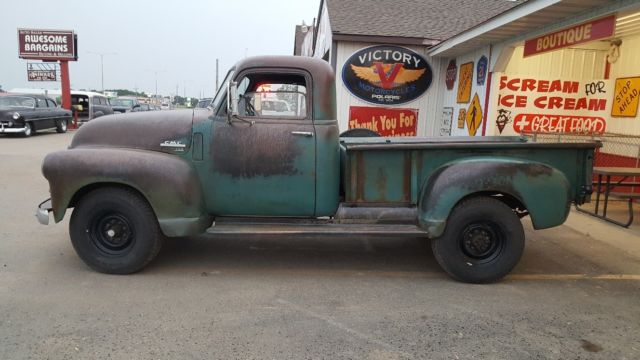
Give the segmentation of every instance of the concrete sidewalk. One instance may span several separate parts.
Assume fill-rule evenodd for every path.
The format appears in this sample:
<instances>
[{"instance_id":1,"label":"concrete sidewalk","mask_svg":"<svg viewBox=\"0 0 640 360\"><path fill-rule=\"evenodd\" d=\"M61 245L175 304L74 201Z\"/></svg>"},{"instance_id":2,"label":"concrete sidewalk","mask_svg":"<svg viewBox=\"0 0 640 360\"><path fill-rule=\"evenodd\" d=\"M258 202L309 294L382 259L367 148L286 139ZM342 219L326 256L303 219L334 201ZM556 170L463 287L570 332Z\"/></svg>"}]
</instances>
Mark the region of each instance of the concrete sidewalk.
<instances>
[{"instance_id":1,"label":"concrete sidewalk","mask_svg":"<svg viewBox=\"0 0 640 360\"><path fill-rule=\"evenodd\" d=\"M595 240L600 241L620 250L624 251L636 258L640 258L640 217L634 216L635 220L629 228L625 228L592 216L581 213L572 208L570 215L564 225L575 231L580 233ZM622 206L613 206L610 212L611 216L617 219L622 219L626 214L626 204L618 204ZM634 211L637 216L637 211L634 206Z\"/></svg>"}]
</instances>

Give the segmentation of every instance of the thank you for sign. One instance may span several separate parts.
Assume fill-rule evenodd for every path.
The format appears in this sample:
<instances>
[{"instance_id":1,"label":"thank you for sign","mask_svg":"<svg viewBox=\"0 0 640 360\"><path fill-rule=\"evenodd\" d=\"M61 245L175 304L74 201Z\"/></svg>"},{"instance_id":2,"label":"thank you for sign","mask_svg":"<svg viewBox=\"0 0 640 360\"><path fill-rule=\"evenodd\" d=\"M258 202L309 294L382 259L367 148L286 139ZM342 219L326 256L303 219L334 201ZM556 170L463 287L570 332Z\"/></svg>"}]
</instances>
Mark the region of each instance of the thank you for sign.
<instances>
[{"instance_id":1,"label":"thank you for sign","mask_svg":"<svg viewBox=\"0 0 640 360\"><path fill-rule=\"evenodd\" d=\"M417 131L418 109L389 108L377 107L369 107L351 106L349 110L349 129L360 128L366 128L374 131L378 133L382 136L416 136Z\"/></svg>"},{"instance_id":2,"label":"thank you for sign","mask_svg":"<svg viewBox=\"0 0 640 360\"><path fill-rule=\"evenodd\" d=\"M38 59L61 60L75 60L76 56L76 52L74 40L74 33L70 30L51 30L29 29L18 29L19 57L25 59Z\"/></svg>"},{"instance_id":3,"label":"thank you for sign","mask_svg":"<svg viewBox=\"0 0 640 360\"><path fill-rule=\"evenodd\" d=\"M615 15L611 15L606 17L577 25L558 31L527 40L525 41L524 52L525 57L563 48L587 42L606 38L610 37L614 34L616 19Z\"/></svg>"},{"instance_id":4,"label":"thank you for sign","mask_svg":"<svg viewBox=\"0 0 640 360\"><path fill-rule=\"evenodd\" d=\"M342 78L345 86L353 95L369 103L390 105L406 103L420 97L430 86L433 75L431 67L421 55L409 49L397 46L387 45L381 45L362 49L353 54L345 63L342 70Z\"/></svg>"}]
</instances>

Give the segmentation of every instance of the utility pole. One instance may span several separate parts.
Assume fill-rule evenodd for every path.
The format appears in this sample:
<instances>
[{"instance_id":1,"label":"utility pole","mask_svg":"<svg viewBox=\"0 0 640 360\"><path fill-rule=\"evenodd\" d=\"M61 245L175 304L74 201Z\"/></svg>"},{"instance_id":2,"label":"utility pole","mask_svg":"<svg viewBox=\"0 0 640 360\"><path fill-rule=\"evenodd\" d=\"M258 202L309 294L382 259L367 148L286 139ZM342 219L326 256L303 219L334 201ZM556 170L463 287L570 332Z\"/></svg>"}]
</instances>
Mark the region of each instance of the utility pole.
<instances>
[{"instance_id":1,"label":"utility pole","mask_svg":"<svg viewBox=\"0 0 640 360\"><path fill-rule=\"evenodd\" d=\"M217 92L219 88L219 60L220 59L216 58L216 68L215 81L216 79L215 85L215 89L214 94L217 93Z\"/></svg>"},{"instance_id":2,"label":"utility pole","mask_svg":"<svg viewBox=\"0 0 640 360\"><path fill-rule=\"evenodd\" d=\"M158 79L157 77L158 73L166 72L163 70L147 70L154 73L155 81L155 89L154 100L155 98L154 104L158 105Z\"/></svg>"},{"instance_id":3,"label":"utility pole","mask_svg":"<svg viewBox=\"0 0 640 360\"><path fill-rule=\"evenodd\" d=\"M88 54L93 54L98 55L100 56L101 70L101 87L103 95L104 93L104 76L103 59L105 55L117 55L117 53L113 52L107 52L105 53L101 52L97 52L87 51Z\"/></svg>"}]
</instances>

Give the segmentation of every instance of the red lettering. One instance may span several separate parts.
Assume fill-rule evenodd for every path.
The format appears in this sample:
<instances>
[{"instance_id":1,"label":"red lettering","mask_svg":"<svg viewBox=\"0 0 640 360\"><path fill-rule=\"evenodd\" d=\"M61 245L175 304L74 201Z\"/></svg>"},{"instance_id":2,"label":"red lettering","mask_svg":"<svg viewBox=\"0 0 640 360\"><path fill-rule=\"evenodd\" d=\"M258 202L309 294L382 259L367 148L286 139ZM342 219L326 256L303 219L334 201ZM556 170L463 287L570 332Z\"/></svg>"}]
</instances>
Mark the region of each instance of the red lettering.
<instances>
[{"instance_id":1,"label":"red lettering","mask_svg":"<svg viewBox=\"0 0 640 360\"><path fill-rule=\"evenodd\" d=\"M519 89L520 79L516 79L518 78L508 81L507 86L508 89L514 91L518 91Z\"/></svg>"},{"instance_id":2,"label":"red lettering","mask_svg":"<svg viewBox=\"0 0 640 360\"><path fill-rule=\"evenodd\" d=\"M538 82L538 92L548 92L549 88L549 82L545 80L541 80L539 81Z\"/></svg>"},{"instance_id":3,"label":"red lettering","mask_svg":"<svg viewBox=\"0 0 640 360\"><path fill-rule=\"evenodd\" d=\"M500 79L499 91L505 88L506 86L507 81L508 77L506 76L502 76Z\"/></svg>"},{"instance_id":4,"label":"red lettering","mask_svg":"<svg viewBox=\"0 0 640 360\"><path fill-rule=\"evenodd\" d=\"M536 88L535 83L536 85L536 80L534 79L524 79L522 82L521 90L524 91L535 91Z\"/></svg>"}]
</instances>

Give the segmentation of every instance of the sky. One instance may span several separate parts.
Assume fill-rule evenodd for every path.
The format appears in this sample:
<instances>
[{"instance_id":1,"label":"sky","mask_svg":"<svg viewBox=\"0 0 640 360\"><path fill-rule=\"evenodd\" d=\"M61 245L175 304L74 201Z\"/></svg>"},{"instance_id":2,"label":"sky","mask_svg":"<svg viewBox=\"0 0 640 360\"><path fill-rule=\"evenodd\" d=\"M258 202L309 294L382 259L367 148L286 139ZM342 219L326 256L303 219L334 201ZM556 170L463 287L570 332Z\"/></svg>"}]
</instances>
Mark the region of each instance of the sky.
<instances>
[{"instance_id":1,"label":"sky","mask_svg":"<svg viewBox=\"0 0 640 360\"><path fill-rule=\"evenodd\" d=\"M267 55L293 55L295 26L303 22L310 24L317 15L320 0L243 0L239 1L201 0L165 1L133 0L127 1L115 0L100 2L93 0L24 1L12 1L10 6L3 6L0 24L0 86L5 90L16 88L37 88L60 89L60 82L27 82L27 60L18 59L17 28L26 28L74 30L78 37L78 62L70 62L71 89L101 89L101 63L99 53L110 54L103 56L104 89L123 88L154 93L157 79L158 93L165 95L176 94L189 97L212 97L215 86L215 61L219 59L220 82L233 64L246 56Z\"/></svg>"}]
</instances>

